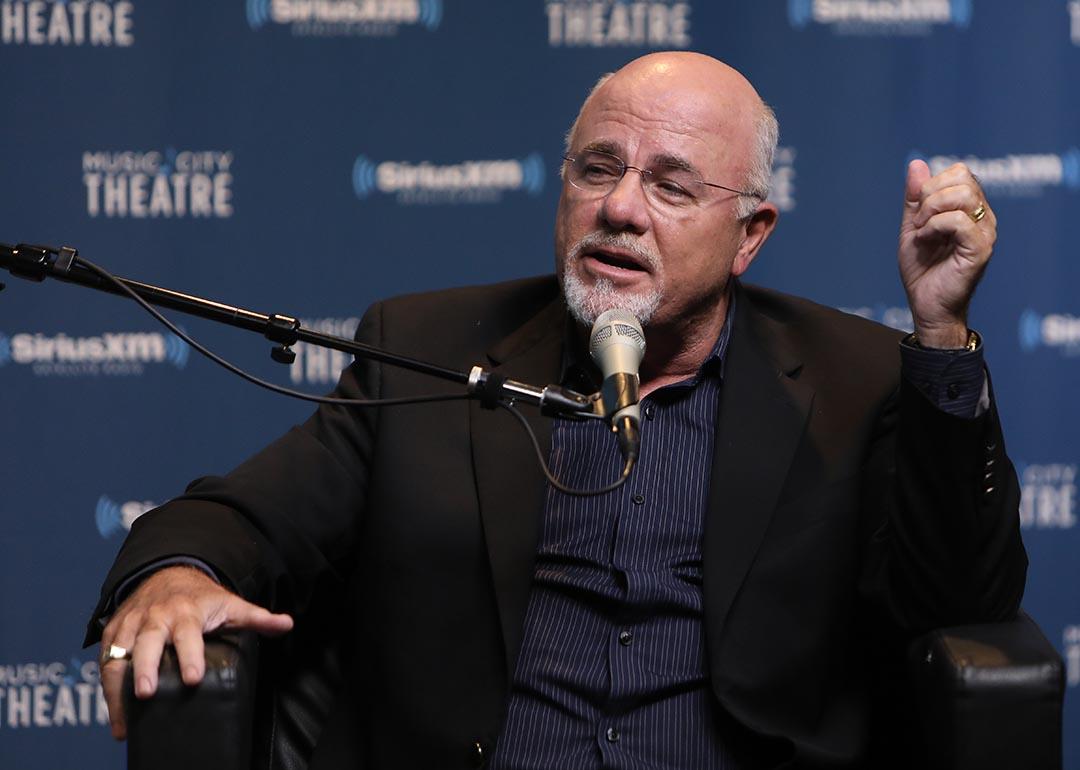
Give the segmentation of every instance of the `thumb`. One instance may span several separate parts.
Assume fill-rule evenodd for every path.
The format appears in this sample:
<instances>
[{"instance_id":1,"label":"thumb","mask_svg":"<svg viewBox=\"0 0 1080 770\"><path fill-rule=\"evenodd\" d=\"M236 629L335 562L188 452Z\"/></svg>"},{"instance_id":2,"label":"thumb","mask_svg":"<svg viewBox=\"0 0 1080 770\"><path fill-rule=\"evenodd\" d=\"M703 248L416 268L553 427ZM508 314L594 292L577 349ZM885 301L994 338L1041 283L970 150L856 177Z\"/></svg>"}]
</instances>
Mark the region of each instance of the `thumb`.
<instances>
[{"instance_id":1,"label":"thumb","mask_svg":"<svg viewBox=\"0 0 1080 770\"><path fill-rule=\"evenodd\" d=\"M916 210L920 201L920 193L923 186L932 176L928 165L924 160L914 159L908 164L905 191L905 213Z\"/></svg>"},{"instance_id":2,"label":"thumb","mask_svg":"<svg viewBox=\"0 0 1080 770\"><path fill-rule=\"evenodd\" d=\"M274 613L264 608L234 596L228 602L224 608L225 612L224 626L233 629L247 629L269 635L277 635L290 631L294 625L291 615Z\"/></svg>"}]
</instances>

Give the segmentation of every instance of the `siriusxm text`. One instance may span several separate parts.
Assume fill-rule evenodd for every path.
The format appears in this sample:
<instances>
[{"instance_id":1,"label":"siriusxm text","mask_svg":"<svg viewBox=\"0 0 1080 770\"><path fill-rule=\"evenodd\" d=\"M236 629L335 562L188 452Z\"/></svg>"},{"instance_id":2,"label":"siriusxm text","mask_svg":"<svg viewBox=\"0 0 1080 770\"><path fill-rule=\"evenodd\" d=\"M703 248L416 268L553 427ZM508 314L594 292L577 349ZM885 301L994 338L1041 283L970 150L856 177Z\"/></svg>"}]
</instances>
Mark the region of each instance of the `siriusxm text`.
<instances>
[{"instance_id":1,"label":"siriusxm text","mask_svg":"<svg viewBox=\"0 0 1080 770\"><path fill-rule=\"evenodd\" d=\"M884 22L893 23L911 22L930 23L949 23L952 19L952 10L949 0L814 0L812 10L814 21L825 24L859 22L880 23Z\"/></svg>"},{"instance_id":2,"label":"siriusxm text","mask_svg":"<svg viewBox=\"0 0 1080 770\"><path fill-rule=\"evenodd\" d=\"M933 173L939 173L955 163L962 162L977 176L984 187L1036 187L1061 185L1065 180L1065 161L1061 155L1048 153L1042 154L1012 154L995 158L987 158L948 156L933 156L927 161Z\"/></svg>"},{"instance_id":3,"label":"siriusxm text","mask_svg":"<svg viewBox=\"0 0 1080 770\"><path fill-rule=\"evenodd\" d=\"M420 0L271 0L270 7L271 18L274 22L283 24L303 22L348 23L416 23L420 18Z\"/></svg>"},{"instance_id":4,"label":"siriusxm text","mask_svg":"<svg viewBox=\"0 0 1080 770\"><path fill-rule=\"evenodd\" d=\"M165 336L158 333L107 333L100 336L84 337L70 337L63 333L52 336L41 334L19 333L11 337L11 358L15 363L26 364L57 362L72 363L134 362L141 363L163 362L168 357Z\"/></svg>"}]
</instances>

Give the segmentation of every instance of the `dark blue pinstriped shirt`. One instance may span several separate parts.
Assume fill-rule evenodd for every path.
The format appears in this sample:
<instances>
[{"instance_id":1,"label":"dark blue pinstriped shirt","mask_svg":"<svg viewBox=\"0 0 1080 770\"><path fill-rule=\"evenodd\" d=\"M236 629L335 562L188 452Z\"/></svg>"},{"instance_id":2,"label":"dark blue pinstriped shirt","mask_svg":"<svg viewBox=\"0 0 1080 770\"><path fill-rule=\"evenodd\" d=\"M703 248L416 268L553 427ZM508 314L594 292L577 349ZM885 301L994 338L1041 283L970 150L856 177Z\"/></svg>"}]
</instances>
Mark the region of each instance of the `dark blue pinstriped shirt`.
<instances>
[{"instance_id":1,"label":"dark blue pinstriped shirt","mask_svg":"<svg viewBox=\"0 0 1080 770\"><path fill-rule=\"evenodd\" d=\"M641 455L631 479L615 492L596 497L570 497L549 489L523 638L505 726L492 765L499 769L670 768L736 768L717 727L720 717L707 675L702 618L702 536L723 361L730 324L725 329L696 378L658 390L644 398ZM603 423L555 420L550 461L554 473L568 485L594 489L609 482L621 459L609 430Z\"/></svg>"},{"instance_id":2,"label":"dark blue pinstriped shirt","mask_svg":"<svg viewBox=\"0 0 1080 770\"><path fill-rule=\"evenodd\" d=\"M596 497L570 497L549 489L521 647L504 727L491 766L500 770L584 770L590 768L678 768L744 770L755 765L754 757L734 754L745 738L720 709L708 680L703 624L701 544L724 359L733 315L729 308L728 323L696 377L655 391L643 400L642 452L632 478L615 492ZM984 382L983 351L956 353L925 350L903 345L903 371L938 407L958 416L975 416ZM553 428L550 464L555 475L574 488L595 488L608 483L621 458L608 428L600 423L558 419Z\"/></svg>"}]
</instances>

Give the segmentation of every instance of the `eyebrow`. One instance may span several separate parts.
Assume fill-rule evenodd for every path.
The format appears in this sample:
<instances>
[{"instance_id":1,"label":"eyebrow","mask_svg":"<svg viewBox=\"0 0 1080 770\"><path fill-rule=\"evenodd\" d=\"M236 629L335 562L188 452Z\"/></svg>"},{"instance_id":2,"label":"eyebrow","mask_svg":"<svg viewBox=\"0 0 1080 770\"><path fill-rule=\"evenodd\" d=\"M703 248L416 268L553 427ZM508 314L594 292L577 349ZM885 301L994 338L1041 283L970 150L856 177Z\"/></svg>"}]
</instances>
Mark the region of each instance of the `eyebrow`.
<instances>
[{"instance_id":1,"label":"eyebrow","mask_svg":"<svg viewBox=\"0 0 1080 770\"><path fill-rule=\"evenodd\" d=\"M667 153L661 153L650 157L650 166L663 165L672 167L700 175L698 169L686 159L680 156ZM622 147L611 140L599 140L584 146L583 150L603 152L622 157Z\"/></svg>"}]
</instances>

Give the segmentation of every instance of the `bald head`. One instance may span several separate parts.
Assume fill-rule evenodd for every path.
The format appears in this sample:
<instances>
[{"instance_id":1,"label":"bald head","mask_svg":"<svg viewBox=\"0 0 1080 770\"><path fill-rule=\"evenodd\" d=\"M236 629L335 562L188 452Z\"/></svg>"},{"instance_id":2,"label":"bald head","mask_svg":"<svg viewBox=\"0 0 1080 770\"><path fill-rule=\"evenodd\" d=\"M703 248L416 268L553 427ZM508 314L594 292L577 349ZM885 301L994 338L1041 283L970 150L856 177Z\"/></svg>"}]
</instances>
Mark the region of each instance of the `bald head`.
<instances>
[{"instance_id":1,"label":"bald head","mask_svg":"<svg viewBox=\"0 0 1080 770\"><path fill-rule=\"evenodd\" d=\"M645 119L697 125L713 127L736 146L716 149L730 155L730 167L739 178L732 180L747 190L764 196L768 194L773 158L778 136L778 126L774 115L748 80L734 68L712 57L699 53L678 51L648 54L632 61L617 71L601 77L583 104L566 137L567 153L573 147L582 118L610 102L628 105L641 112ZM758 203L758 198L744 197L736 204L739 218L752 214Z\"/></svg>"}]
</instances>

